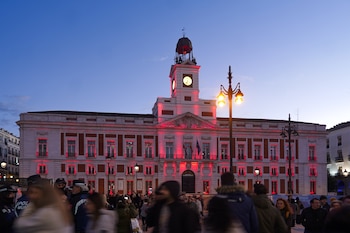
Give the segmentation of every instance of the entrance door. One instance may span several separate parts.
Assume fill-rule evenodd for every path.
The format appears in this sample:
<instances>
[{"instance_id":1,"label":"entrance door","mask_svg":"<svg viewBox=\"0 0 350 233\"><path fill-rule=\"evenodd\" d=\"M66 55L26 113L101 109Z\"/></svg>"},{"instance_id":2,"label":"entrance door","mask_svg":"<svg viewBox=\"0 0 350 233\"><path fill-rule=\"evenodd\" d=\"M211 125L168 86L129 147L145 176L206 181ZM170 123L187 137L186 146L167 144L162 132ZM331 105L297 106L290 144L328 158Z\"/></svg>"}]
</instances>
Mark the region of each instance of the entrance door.
<instances>
[{"instance_id":1,"label":"entrance door","mask_svg":"<svg viewBox=\"0 0 350 233\"><path fill-rule=\"evenodd\" d=\"M187 170L183 172L182 177L182 192L189 193L195 193L195 174L191 170Z\"/></svg>"}]
</instances>

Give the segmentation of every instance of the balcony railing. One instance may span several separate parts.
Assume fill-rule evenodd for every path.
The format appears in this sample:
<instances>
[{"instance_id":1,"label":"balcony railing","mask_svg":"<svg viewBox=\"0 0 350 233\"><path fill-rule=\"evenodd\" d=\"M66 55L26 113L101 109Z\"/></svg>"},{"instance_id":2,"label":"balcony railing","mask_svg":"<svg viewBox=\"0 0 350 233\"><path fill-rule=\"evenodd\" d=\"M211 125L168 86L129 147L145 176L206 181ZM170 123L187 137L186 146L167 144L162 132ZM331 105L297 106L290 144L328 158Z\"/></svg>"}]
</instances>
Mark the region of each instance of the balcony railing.
<instances>
[{"instance_id":1,"label":"balcony railing","mask_svg":"<svg viewBox=\"0 0 350 233\"><path fill-rule=\"evenodd\" d=\"M36 156L39 157L47 157L48 156L48 152L46 151L39 151L41 152L36 152Z\"/></svg>"},{"instance_id":2,"label":"balcony railing","mask_svg":"<svg viewBox=\"0 0 350 233\"><path fill-rule=\"evenodd\" d=\"M273 161L278 161L278 156L274 155L272 156L270 156L270 160Z\"/></svg>"}]
</instances>

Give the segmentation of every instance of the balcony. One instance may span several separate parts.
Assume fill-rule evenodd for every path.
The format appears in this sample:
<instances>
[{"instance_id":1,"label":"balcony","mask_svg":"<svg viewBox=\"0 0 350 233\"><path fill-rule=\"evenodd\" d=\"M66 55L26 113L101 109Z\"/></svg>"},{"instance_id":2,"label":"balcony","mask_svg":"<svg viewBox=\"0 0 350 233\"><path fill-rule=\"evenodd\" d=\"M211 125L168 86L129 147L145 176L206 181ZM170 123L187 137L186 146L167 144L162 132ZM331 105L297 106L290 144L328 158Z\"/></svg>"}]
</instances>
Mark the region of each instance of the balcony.
<instances>
[{"instance_id":1,"label":"balcony","mask_svg":"<svg viewBox=\"0 0 350 233\"><path fill-rule=\"evenodd\" d=\"M258 156L254 156L254 160L259 161L263 160L262 159L262 156L260 155Z\"/></svg>"},{"instance_id":2,"label":"balcony","mask_svg":"<svg viewBox=\"0 0 350 233\"><path fill-rule=\"evenodd\" d=\"M76 153L74 152L66 152L66 157L69 158L75 158L76 157Z\"/></svg>"},{"instance_id":3,"label":"balcony","mask_svg":"<svg viewBox=\"0 0 350 233\"><path fill-rule=\"evenodd\" d=\"M48 152L46 151L38 151L40 152L36 152L36 156L39 157L47 157L48 156Z\"/></svg>"},{"instance_id":4,"label":"balcony","mask_svg":"<svg viewBox=\"0 0 350 233\"><path fill-rule=\"evenodd\" d=\"M246 160L246 156L241 154L240 154L237 156L237 160L243 161Z\"/></svg>"},{"instance_id":5,"label":"balcony","mask_svg":"<svg viewBox=\"0 0 350 233\"><path fill-rule=\"evenodd\" d=\"M270 156L270 161L276 161L277 162L279 158L277 157L279 156L274 155L272 156Z\"/></svg>"},{"instance_id":6,"label":"balcony","mask_svg":"<svg viewBox=\"0 0 350 233\"><path fill-rule=\"evenodd\" d=\"M317 161L317 157L315 156L309 156L308 159L310 161Z\"/></svg>"}]
</instances>

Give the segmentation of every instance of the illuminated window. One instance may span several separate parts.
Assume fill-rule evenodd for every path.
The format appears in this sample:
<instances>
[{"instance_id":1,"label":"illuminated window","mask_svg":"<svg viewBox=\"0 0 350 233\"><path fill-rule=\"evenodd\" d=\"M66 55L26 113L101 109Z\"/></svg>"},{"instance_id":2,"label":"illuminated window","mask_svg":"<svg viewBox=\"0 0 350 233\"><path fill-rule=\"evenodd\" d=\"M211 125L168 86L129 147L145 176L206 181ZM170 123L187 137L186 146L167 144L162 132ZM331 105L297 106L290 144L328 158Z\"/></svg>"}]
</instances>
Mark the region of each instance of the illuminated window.
<instances>
[{"instance_id":1,"label":"illuminated window","mask_svg":"<svg viewBox=\"0 0 350 233\"><path fill-rule=\"evenodd\" d=\"M228 144L221 144L221 159L228 159Z\"/></svg>"},{"instance_id":2,"label":"illuminated window","mask_svg":"<svg viewBox=\"0 0 350 233\"><path fill-rule=\"evenodd\" d=\"M146 194L151 195L153 191L152 188L152 181L148 180L146 180L145 183L145 187L148 192L148 193Z\"/></svg>"},{"instance_id":3,"label":"illuminated window","mask_svg":"<svg viewBox=\"0 0 350 233\"><path fill-rule=\"evenodd\" d=\"M71 175L76 173L76 170L74 165L69 165L67 171L68 174L72 174Z\"/></svg>"},{"instance_id":4,"label":"illuminated window","mask_svg":"<svg viewBox=\"0 0 350 233\"><path fill-rule=\"evenodd\" d=\"M192 144L188 142L185 142L183 146L184 148L185 155L185 159L192 159Z\"/></svg>"},{"instance_id":5,"label":"illuminated window","mask_svg":"<svg viewBox=\"0 0 350 233\"><path fill-rule=\"evenodd\" d=\"M222 169L221 167L221 174L223 174L227 172L228 172L228 171L227 167L223 167Z\"/></svg>"},{"instance_id":6,"label":"illuminated window","mask_svg":"<svg viewBox=\"0 0 350 233\"><path fill-rule=\"evenodd\" d=\"M95 149L96 149L95 145L95 141L90 140L86 143L88 144L87 152L87 156L90 157L95 157Z\"/></svg>"},{"instance_id":7,"label":"illuminated window","mask_svg":"<svg viewBox=\"0 0 350 233\"><path fill-rule=\"evenodd\" d=\"M127 174L131 175L132 173L133 175L134 167L130 166L129 166L127 168Z\"/></svg>"},{"instance_id":8,"label":"illuminated window","mask_svg":"<svg viewBox=\"0 0 350 233\"><path fill-rule=\"evenodd\" d=\"M238 184L242 186L245 186L245 181L238 181Z\"/></svg>"},{"instance_id":9,"label":"illuminated window","mask_svg":"<svg viewBox=\"0 0 350 233\"><path fill-rule=\"evenodd\" d=\"M126 157L129 158L133 158L133 154L134 154L133 150L134 146L132 141L128 141L127 143L126 141Z\"/></svg>"},{"instance_id":10,"label":"illuminated window","mask_svg":"<svg viewBox=\"0 0 350 233\"><path fill-rule=\"evenodd\" d=\"M148 142L146 142L145 145L145 158L152 158L152 143Z\"/></svg>"},{"instance_id":11,"label":"illuminated window","mask_svg":"<svg viewBox=\"0 0 350 233\"><path fill-rule=\"evenodd\" d=\"M174 143L172 142L166 142L166 149L165 147L166 151L166 158L171 159L175 158L174 157Z\"/></svg>"},{"instance_id":12,"label":"illuminated window","mask_svg":"<svg viewBox=\"0 0 350 233\"><path fill-rule=\"evenodd\" d=\"M38 164L38 173L41 174L47 174L47 169L46 165L44 165L40 164L39 166Z\"/></svg>"},{"instance_id":13,"label":"illuminated window","mask_svg":"<svg viewBox=\"0 0 350 233\"><path fill-rule=\"evenodd\" d=\"M271 181L271 194L277 194L277 181Z\"/></svg>"},{"instance_id":14,"label":"illuminated window","mask_svg":"<svg viewBox=\"0 0 350 233\"><path fill-rule=\"evenodd\" d=\"M203 143L203 149L202 151L203 159L210 159L210 144L208 143Z\"/></svg>"},{"instance_id":15,"label":"illuminated window","mask_svg":"<svg viewBox=\"0 0 350 233\"><path fill-rule=\"evenodd\" d=\"M312 167L310 169L310 176L317 176L317 172L316 168Z\"/></svg>"},{"instance_id":16,"label":"illuminated window","mask_svg":"<svg viewBox=\"0 0 350 233\"><path fill-rule=\"evenodd\" d=\"M203 182L203 192L205 193L209 193L210 190L209 183L210 185L209 181L205 180Z\"/></svg>"},{"instance_id":17,"label":"illuminated window","mask_svg":"<svg viewBox=\"0 0 350 233\"><path fill-rule=\"evenodd\" d=\"M245 176L246 175L245 168L243 167L239 167L238 170L238 175L241 176Z\"/></svg>"},{"instance_id":18,"label":"illuminated window","mask_svg":"<svg viewBox=\"0 0 350 233\"><path fill-rule=\"evenodd\" d=\"M309 161L316 161L315 148L315 146L309 146Z\"/></svg>"},{"instance_id":19,"label":"illuminated window","mask_svg":"<svg viewBox=\"0 0 350 233\"><path fill-rule=\"evenodd\" d=\"M75 157L76 153L75 154L76 142L75 140L68 140L67 143L67 156L70 157Z\"/></svg>"},{"instance_id":20,"label":"illuminated window","mask_svg":"<svg viewBox=\"0 0 350 233\"><path fill-rule=\"evenodd\" d=\"M316 194L316 181L310 181L310 194Z\"/></svg>"},{"instance_id":21,"label":"illuminated window","mask_svg":"<svg viewBox=\"0 0 350 233\"><path fill-rule=\"evenodd\" d=\"M87 172L89 175L93 175L96 174L96 171L94 166L93 165L89 165L87 171Z\"/></svg>"},{"instance_id":22,"label":"illuminated window","mask_svg":"<svg viewBox=\"0 0 350 233\"><path fill-rule=\"evenodd\" d=\"M127 182L127 192L128 194L132 194L135 188L134 186L134 182L130 180L128 181Z\"/></svg>"},{"instance_id":23,"label":"illuminated window","mask_svg":"<svg viewBox=\"0 0 350 233\"><path fill-rule=\"evenodd\" d=\"M107 174L113 175L114 173L115 175L115 170L113 165L109 165L108 167Z\"/></svg>"},{"instance_id":24,"label":"illuminated window","mask_svg":"<svg viewBox=\"0 0 350 233\"><path fill-rule=\"evenodd\" d=\"M47 139L38 139L38 156L41 157L46 157L47 155Z\"/></svg>"},{"instance_id":25,"label":"illuminated window","mask_svg":"<svg viewBox=\"0 0 350 233\"><path fill-rule=\"evenodd\" d=\"M270 158L273 162L274 161L278 160L277 153L277 146L273 145L274 146L270 146Z\"/></svg>"},{"instance_id":26,"label":"illuminated window","mask_svg":"<svg viewBox=\"0 0 350 233\"><path fill-rule=\"evenodd\" d=\"M271 175L273 176L277 176L278 175L277 170L277 168L271 168Z\"/></svg>"},{"instance_id":27,"label":"illuminated window","mask_svg":"<svg viewBox=\"0 0 350 233\"><path fill-rule=\"evenodd\" d=\"M145 169L145 174L148 175L152 175L152 167L148 166L146 166Z\"/></svg>"},{"instance_id":28,"label":"illuminated window","mask_svg":"<svg viewBox=\"0 0 350 233\"><path fill-rule=\"evenodd\" d=\"M107 157L110 158L114 158L115 154L115 142L113 141L107 141Z\"/></svg>"}]
</instances>

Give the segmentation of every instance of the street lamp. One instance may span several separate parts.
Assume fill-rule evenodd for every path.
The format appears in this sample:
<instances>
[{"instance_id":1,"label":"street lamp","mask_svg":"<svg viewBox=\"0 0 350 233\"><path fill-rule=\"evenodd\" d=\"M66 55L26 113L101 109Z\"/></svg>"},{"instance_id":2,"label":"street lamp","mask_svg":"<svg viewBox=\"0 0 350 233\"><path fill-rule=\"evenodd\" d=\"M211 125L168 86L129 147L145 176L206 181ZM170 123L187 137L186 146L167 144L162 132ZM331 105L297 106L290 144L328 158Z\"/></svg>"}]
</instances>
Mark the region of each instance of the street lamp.
<instances>
[{"instance_id":1,"label":"street lamp","mask_svg":"<svg viewBox=\"0 0 350 233\"><path fill-rule=\"evenodd\" d=\"M233 162L234 154L233 147L232 126L232 102L233 94L235 97L235 101L238 105L239 104L243 101L243 94L240 89L240 83L237 83L236 87L232 90L232 79L231 66L229 66L229 70L228 75L229 86L227 90L222 84L220 87L220 92L218 96L217 95L218 102L217 102L219 106L221 106L225 105L225 96L229 97L228 98L229 104L229 135L230 155L230 172L233 173Z\"/></svg>"},{"instance_id":2,"label":"street lamp","mask_svg":"<svg viewBox=\"0 0 350 233\"><path fill-rule=\"evenodd\" d=\"M136 163L134 168L135 170L135 190L137 194L137 172L138 172L140 168L138 164Z\"/></svg>"},{"instance_id":3,"label":"street lamp","mask_svg":"<svg viewBox=\"0 0 350 233\"><path fill-rule=\"evenodd\" d=\"M110 188L111 184L110 186L110 168L109 164L110 166L110 161L112 157L108 154L106 158L107 160L107 188L108 192L107 197L111 196L110 195L110 190L111 192Z\"/></svg>"},{"instance_id":4,"label":"street lamp","mask_svg":"<svg viewBox=\"0 0 350 233\"><path fill-rule=\"evenodd\" d=\"M280 134L282 138L284 138L288 137L288 194L293 194L292 178L291 165L292 156L291 153L291 136L298 136L297 128L295 125L291 125L291 120L290 115L289 113L288 124L288 125L282 128L282 130Z\"/></svg>"},{"instance_id":5,"label":"street lamp","mask_svg":"<svg viewBox=\"0 0 350 233\"><path fill-rule=\"evenodd\" d=\"M260 182L259 181L260 169L259 168L255 168L254 172L257 177L257 182L255 183L259 184Z\"/></svg>"}]
</instances>

